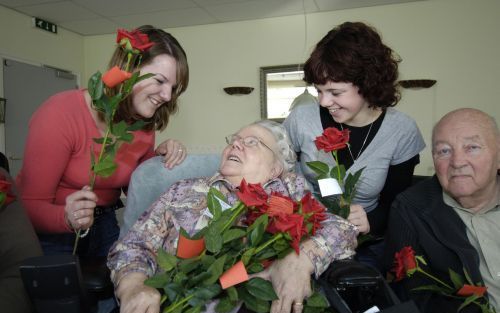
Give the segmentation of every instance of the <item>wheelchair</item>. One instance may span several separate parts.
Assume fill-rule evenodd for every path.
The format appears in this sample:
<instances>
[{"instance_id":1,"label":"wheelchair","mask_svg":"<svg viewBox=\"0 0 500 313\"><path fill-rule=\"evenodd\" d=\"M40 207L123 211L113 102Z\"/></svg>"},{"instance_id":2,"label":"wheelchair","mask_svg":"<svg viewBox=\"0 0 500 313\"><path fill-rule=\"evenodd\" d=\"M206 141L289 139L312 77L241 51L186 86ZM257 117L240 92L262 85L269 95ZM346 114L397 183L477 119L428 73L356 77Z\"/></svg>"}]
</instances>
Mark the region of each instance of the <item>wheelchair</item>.
<instances>
[{"instance_id":1,"label":"wheelchair","mask_svg":"<svg viewBox=\"0 0 500 313\"><path fill-rule=\"evenodd\" d=\"M379 312L390 313L417 313L419 312L416 306L412 301L401 303L399 299L390 287L387 282L378 270L371 266L352 260L341 260L333 262L317 281L335 313L347 313Z\"/></svg>"}]
</instances>

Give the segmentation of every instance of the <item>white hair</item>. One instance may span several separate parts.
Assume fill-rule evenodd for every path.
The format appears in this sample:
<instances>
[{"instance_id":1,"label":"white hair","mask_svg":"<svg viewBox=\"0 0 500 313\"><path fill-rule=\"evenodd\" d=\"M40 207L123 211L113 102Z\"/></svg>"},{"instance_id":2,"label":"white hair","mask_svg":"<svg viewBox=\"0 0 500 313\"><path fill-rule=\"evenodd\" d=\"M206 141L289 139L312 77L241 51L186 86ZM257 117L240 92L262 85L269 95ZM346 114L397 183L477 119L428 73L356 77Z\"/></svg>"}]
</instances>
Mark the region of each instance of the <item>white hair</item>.
<instances>
[{"instance_id":1,"label":"white hair","mask_svg":"<svg viewBox=\"0 0 500 313\"><path fill-rule=\"evenodd\" d=\"M276 141L276 145L278 149L276 155L281 163L282 163L284 172L292 172L295 167L297 157L291 145L291 142L284 126L281 124L271 120L259 120L250 125L256 125L264 128L268 130L273 136Z\"/></svg>"}]
</instances>

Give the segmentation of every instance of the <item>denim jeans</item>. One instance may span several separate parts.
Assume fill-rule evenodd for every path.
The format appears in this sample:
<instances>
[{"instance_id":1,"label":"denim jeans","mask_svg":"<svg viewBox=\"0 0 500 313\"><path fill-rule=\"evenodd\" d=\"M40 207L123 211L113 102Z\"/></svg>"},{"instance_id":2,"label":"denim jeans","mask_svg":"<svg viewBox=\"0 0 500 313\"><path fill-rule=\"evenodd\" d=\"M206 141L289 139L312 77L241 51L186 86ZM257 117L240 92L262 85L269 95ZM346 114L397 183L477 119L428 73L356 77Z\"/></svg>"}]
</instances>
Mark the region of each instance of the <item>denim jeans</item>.
<instances>
[{"instance_id":1,"label":"denim jeans","mask_svg":"<svg viewBox=\"0 0 500 313\"><path fill-rule=\"evenodd\" d=\"M78 244L77 255L82 257L103 256L107 256L109 250L114 242L118 239L119 233L119 228L115 212L113 211L96 217L92 226L87 236L80 238ZM45 255L68 254L72 254L75 238L76 237L74 233L66 233L62 234L38 234L39 239L44 253Z\"/></svg>"}]
</instances>

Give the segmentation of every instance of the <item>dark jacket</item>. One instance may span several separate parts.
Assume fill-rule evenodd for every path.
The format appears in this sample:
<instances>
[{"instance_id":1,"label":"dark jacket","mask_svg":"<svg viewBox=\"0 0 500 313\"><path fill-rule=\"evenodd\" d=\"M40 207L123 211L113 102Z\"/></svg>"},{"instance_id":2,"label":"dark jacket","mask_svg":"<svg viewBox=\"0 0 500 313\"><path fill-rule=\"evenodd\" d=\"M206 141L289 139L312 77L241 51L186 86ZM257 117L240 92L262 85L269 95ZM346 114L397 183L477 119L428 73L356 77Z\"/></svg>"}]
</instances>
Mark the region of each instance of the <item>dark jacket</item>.
<instances>
[{"instance_id":1,"label":"dark jacket","mask_svg":"<svg viewBox=\"0 0 500 313\"><path fill-rule=\"evenodd\" d=\"M475 283L483 283L479 268L480 259L476 250L469 242L466 232L466 227L454 209L444 203L442 195L442 190L436 175L408 189L397 197L392 205L386 238L386 250L384 261L386 269L391 269L395 253L405 246L412 246L417 255L422 255L427 262L428 266L427 270L436 276L452 285L449 276L448 268L464 277L464 268ZM410 291L415 287L432 283L417 273L415 276L403 280L395 286L402 300L410 298L414 300L422 312L455 312L462 303L462 299L457 300L424 291ZM469 305L463 312L481 312L478 305Z\"/></svg>"}]
</instances>

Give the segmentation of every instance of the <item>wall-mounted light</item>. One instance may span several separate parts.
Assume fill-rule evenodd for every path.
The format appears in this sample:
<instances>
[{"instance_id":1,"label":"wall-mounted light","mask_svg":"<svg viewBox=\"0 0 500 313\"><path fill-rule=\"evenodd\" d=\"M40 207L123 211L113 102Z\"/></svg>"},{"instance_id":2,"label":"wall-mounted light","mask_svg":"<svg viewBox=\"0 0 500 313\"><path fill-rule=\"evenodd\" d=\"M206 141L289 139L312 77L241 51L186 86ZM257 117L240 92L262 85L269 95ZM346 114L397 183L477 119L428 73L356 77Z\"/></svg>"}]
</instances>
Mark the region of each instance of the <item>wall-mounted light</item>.
<instances>
[{"instance_id":1,"label":"wall-mounted light","mask_svg":"<svg viewBox=\"0 0 500 313\"><path fill-rule=\"evenodd\" d=\"M237 86L233 87L226 87L222 89L228 94L231 95L245 95L250 93L255 89L252 87Z\"/></svg>"},{"instance_id":2,"label":"wall-mounted light","mask_svg":"<svg viewBox=\"0 0 500 313\"><path fill-rule=\"evenodd\" d=\"M401 80L397 83L404 88L429 88L433 86L436 82L436 80L426 79L416 79L412 80Z\"/></svg>"}]
</instances>

